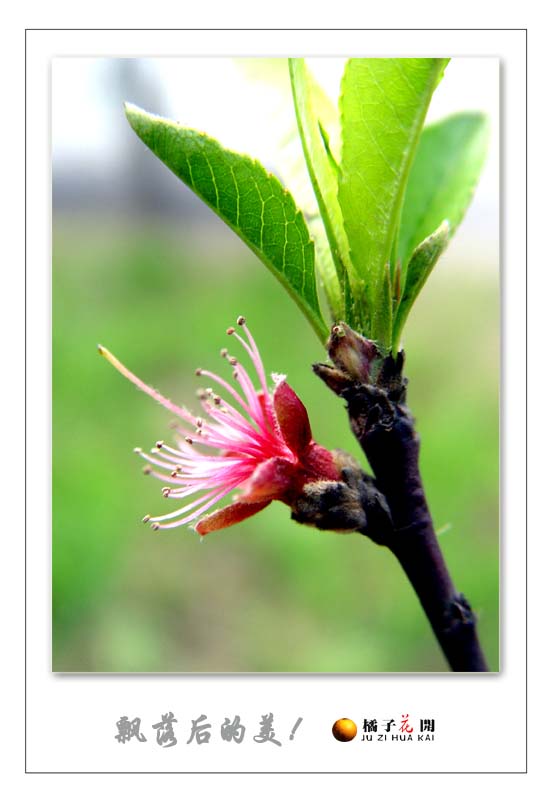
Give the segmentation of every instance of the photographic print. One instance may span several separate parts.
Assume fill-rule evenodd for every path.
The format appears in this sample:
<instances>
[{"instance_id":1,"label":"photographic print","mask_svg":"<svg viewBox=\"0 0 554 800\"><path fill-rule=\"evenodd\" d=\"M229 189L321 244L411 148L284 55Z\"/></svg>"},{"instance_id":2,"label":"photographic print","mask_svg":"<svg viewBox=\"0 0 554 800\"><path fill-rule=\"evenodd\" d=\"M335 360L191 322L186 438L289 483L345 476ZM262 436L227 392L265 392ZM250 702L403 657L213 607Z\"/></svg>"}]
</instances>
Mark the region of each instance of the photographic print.
<instances>
[{"instance_id":1,"label":"photographic print","mask_svg":"<svg viewBox=\"0 0 554 800\"><path fill-rule=\"evenodd\" d=\"M53 215L53 436L52 671L97 673L431 673L499 671L499 396L498 61L493 58L113 58L55 58L52 69Z\"/></svg>"}]
</instances>

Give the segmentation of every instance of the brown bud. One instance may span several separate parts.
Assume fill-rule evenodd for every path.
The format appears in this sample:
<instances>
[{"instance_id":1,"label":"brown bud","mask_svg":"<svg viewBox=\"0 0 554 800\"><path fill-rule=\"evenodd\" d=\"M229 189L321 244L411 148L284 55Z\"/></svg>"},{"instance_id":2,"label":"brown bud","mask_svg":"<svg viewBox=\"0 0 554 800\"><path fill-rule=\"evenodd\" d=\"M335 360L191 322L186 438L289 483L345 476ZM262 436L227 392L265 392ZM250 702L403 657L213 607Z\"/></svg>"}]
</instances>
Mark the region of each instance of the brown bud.
<instances>
[{"instance_id":1,"label":"brown bud","mask_svg":"<svg viewBox=\"0 0 554 800\"><path fill-rule=\"evenodd\" d=\"M336 394L340 396L346 390L352 386L352 380L346 374L332 366L320 363L312 364L312 368L316 375L323 380L326 385Z\"/></svg>"},{"instance_id":2,"label":"brown bud","mask_svg":"<svg viewBox=\"0 0 554 800\"><path fill-rule=\"evenodd\" d=\"M380 355L376 343L362 336L351 329L346 323L342 322L333 327L327 345L329 356L337 368L352 380L364 384L370 383L370 377L373 363Z\"/></svg>"}]
</instances>

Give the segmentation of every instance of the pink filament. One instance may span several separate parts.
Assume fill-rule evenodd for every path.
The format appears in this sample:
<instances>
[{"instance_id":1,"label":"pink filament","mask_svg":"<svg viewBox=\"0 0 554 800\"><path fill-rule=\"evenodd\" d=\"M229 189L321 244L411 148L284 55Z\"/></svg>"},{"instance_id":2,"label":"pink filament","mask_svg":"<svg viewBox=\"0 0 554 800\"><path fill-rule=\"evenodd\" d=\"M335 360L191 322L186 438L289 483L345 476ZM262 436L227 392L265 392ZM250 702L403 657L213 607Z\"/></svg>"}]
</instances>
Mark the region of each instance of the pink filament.
<instances>
[{"instance_id":1,"label":"pink filament","mask_svg":"<svg viewBox=\"0 0 554 800\"><path fill-rule=\"evenodd\" d=\"M233 335L240 343L251 360L261 385L262 392L258 393L246 369L235 358L229 358L236 379L244 397L224 379L209 371L198 371L224 389L240 410L221 400L202 403L204 410L212 421L199 421L189 411L177 405L138 378L108 351L100 347L100 352L131 382L194 429L190 431L177 425L177 449L161 443L149 454L139 451L141 457L158 469L149 472L173 488L168 489L166 497L183 498L199 493L198 497L175 511L150 519L157 529L174 528L196 519L231 491L244 484L252 475L258 465L275 456L296 461L295 455L286 444L272 413L273 399L269 392L262 360L254 339L243 320L239 320L239 325L244 328L247 341L234 330ZM220 450L220 455L210 455L197 447Z\"/></svg>"}]
</instances>

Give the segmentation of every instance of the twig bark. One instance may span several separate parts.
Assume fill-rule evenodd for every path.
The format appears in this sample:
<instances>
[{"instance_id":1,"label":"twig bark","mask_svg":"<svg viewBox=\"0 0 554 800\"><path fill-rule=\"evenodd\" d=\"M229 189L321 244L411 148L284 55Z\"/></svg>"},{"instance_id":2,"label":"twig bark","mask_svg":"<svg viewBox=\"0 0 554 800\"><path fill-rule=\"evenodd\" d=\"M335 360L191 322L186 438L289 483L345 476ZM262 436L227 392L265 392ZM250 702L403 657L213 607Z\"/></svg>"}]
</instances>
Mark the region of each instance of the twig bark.
<instances>
[{"instance_id":1,"label":"twig bark","mask_svg":"<svg viewBox=\"0 0 554 800\"><path fill-rule=\"evenodd\" d=\"M412 417L406 404L406 379L402 377L403 353L395 359L389 357L380 361L379 371L366 383L357 379L361 375L346 374L340 359L334 359L336 368L321 364L314 365L314 371L341 397L346 401L351 427L363 450L374 473L372 503L366 507L366 524L357 529L378 544L388 547L398 560L415 590L439 643L452 670L462 672L487 672L488 668L478 640L475 616L466 598L455 590L435 533L419 470L419 440ZM383 510L388 507L390 525L383 525ZM385 499L376 504L375 497Z\"/></svg>"}]
</instances>

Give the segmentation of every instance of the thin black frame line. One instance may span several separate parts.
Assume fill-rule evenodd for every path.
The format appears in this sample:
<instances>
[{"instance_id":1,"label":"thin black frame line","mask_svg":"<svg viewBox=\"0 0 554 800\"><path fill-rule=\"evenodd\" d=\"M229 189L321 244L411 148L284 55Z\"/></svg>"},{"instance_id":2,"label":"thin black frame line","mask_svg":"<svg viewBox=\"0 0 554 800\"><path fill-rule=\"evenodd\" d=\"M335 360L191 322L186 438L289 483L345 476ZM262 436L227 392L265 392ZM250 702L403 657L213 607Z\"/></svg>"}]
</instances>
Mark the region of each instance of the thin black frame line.
<instances>
[{"instance_id":1,"label":"thin black frame line","mask_svg":"<svg viewBox=\"0 0 554 800\"><path fill-rule=\"evenodd\" d=\"M192 771L78 771L33 771L25 774L42 775L69 775L124 774L128 775L132 774L141 775L153 774L176 775L299 775L303 774L308 775L417 775L467 775L471 774L480 775L496 775L503 774L510 775L527 774L527 770L519 770L517 771L477 771L473 772L449 771L434 772L404 771L389 772L383 771L350 771L346 772L332 771L319 772L283 771L212 771L208 772Z\"/></svg>"},{"instance_id":2,"label":"thin black frame line","mask_svg":"<svg viewBox=\"0 0 554 800\"><path fill-rule=\"evenodd\" d=\"M391 31L408 32L432 31L438 32L445 31L470 31L481 32L502 31L527 32L528 28L433 28L426 27L422 28L300 28L296 29L282 28L124 28L92 28L88 29L76 28L25 28L25 31L108 31L120 32L124 31L139 32L155 31L164 32L203 32L237 32L242 31L251 32L335 32L366 31L370 32Z\"/></svg>"},{"instance_id":3,"label":"thin black frame line","mask_svg":"<svg viewBox=\"0 0 554 800\"><path fill-rule=\"evenodd\" d=\"M525 170L525 579L525 709L526 732L525 741L525 758L526 774L528 771L528 309L528 166L528 29L525 28Z\"/></svg>"},{"instance_id":4,"label":"thin black frame line","mask_svg":"<svg viewBox=\"0 0 554 800\"><path fill-rule=\"evenodd\" d=\"M24 328L23 336L24 342L24 451L24 536L24 596L23 600L24 614L24 768L25 774L29 774L27 768L27 29L25 29L24 44L24 179L25 183L24 192Z\"/></svg>"}]
</instances>

